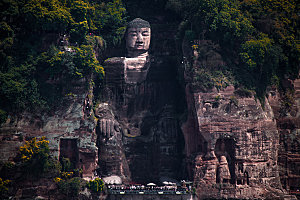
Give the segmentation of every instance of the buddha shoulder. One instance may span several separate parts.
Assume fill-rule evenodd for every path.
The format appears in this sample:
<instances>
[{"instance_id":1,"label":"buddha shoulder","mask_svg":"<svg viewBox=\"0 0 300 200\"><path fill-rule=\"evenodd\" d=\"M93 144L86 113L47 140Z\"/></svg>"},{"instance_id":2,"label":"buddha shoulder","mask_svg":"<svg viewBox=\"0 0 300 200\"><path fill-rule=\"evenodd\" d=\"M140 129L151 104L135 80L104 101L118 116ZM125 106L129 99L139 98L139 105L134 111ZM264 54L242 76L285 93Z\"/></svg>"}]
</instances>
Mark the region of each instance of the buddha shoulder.
<instances>
[{"instance_id":1,"label":"buddha shoulder","mask_svg":"<svg viewBox=\"0 0 300 200\"><path fill-rule=\"evenodd\" d=\"M111 57L113 58L109 58L104 61L104 66L116 65L120 65L122 64L123 66L125 58L126 57Z\"/></svg>"}]
</instances>

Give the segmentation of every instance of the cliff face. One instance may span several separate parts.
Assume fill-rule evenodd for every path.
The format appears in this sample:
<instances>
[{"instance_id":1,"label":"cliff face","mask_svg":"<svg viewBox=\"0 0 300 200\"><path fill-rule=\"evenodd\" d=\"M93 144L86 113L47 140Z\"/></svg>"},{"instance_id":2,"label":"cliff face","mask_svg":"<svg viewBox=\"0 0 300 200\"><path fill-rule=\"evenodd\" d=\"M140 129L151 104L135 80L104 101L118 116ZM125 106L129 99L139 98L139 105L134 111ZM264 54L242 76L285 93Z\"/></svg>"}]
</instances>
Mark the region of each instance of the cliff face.
<instances>
[{"instance_id":1,"label":"cliff face","mask_svg":"<svg viewBox=\"0 0 300 200\"><path fill-rule=\"evenodd\" d=\"M195 104L189 109L196 109L190 113L194 113L182 127L184 132L187 149L187 157L190 162L189 166L194 166L193 172L195 184L199 186L199 192L203 197L207 198L212 196L216 197L235 198L256 198L266 195L268 188L277 189L279 193L283 192L280 185L277 164L277 153L279 142L278 133L272 110L268 102L265 103L265 110L263 110L259 102L254 99L254 97L248 98L236 96L234 87L230 86L225 89L219 91L215 90L210 92L193 92L186 90L190 93L186 96ZM209 186L213 188L220 187L225 190L229 188L228 194L217 194L214 188L208 192L203 193ZM195 128L196 132L189 132L189 125L193 123L196 124ZM194 138L199 138L197 142L193 141L193 145L188 144Z\"/></svg>"},{"instance_id":2,"label":"cliff face","mask_svg":"<svg viewBox=\"0 0 300 200\"><path fill-rule=\"evenodd\" d=\"M241 198L245 199L260 198L291 198L284 189L295 190L299 187L300 152L299 133L300 80L286 82L289 87L294 90L292 107L282 114L285 96L281 95L276 91L271 91L269 96L265 101L264 110L254 95L245 97L238 95L237 90L231 85L218 90L214 89L204 92L190 85L191 77L186 73L184 78L185 86L178 81L178 53L175 43L176 28L170 26L155 24L153 30L152 53L144 74L132 72L127 78L124 66L128 64L125 58L113 58L105 62L106 77L101 102L92 110L93 86L86 87L90 81L84 79L73 83L74 87L71 95L65 97L62 105L52 115L44 114L24 113L17 121L9 121L1 127L0 144L0 161L14 160L18 148L27 138L45 136L49 139L52 155L58 158L67 157L78 168L82 168L84 177L93 177L96 173L102 177L117 175L126 183L132 182L147 183L152 181L157 182L163 177L174 179L188 179L193 181L199 198ZM220 60L205 60L206 64L220 64ZM196 62L192 67L198 67Z\"/></svg>"},{"instance_id":3,"label":"cliff face","mask_svg":"<svg viewBox=\"0 0 300 200\"><path fill-rule=\"evenodd\" d=\"M12 161L15 157L18 151L18 147L24 144L24 140L28 140L33 137L38 137L45 136L50 141L49 146L53 156L60 160L62 157L69 158L75 168L83 168L83 176L90 177L93 175L97 160L97 154L98 150L96 145L95 123L92 114L92 87L88 88L89 83L87 79L72 82L73 88L69 95L64 97L63 104L58 106L58 108L55 112L50 114L42 113L24 113L16 121L9 121L1 127L1 161Z\"/></svg>"},{"instance_id":4,"label":"cliff face","mask_svg":"<svg viewBox=\"0 0 300 200\"><path fill-rule=\"evenodd\" d=\"M300 82L299 78L294 80L288 80L284 83L286 91L280 93L276 90L272 90L268 98L271 106L274 112L280 139L279 141L278 156L278 162L279 168L280 178L283 188L289 191L293 194L297 194L297 190L299 189L300 179L299 173L300 165L300 143L299 145L300 137L299 131L300 123L300 116L299 112L300 100Z\"/></svg>"},{"instance_id":5,"label":"cliff face","mask_svg":"<svg viewBox=\"0 0 300 200\"><path fill-rule=\"evenodd\" d=\"M271 91L269 97L265 99L264 108L253 95L243 95L231 85L218 89L214 88L205 92L193 83L193 75L185 66L186 94L188 109L188 120L181 126L185 140L186 164L190 177L198 187L198 195L202 198L291 198L282 187L282 183L287 190L290 186L295 190L298 178L296 174L298 157L297 141L299 141L297 128L299 123L298 108L299 103L298 80L289 83L293 86L291 96L279 96L279 92ZM210 52L211 56L199 60L198 52L193 51L195 60L191 69L197 69L205 67L212 68L224 64L218 52ZM288 101L289 105L286 109L290 112L284 117L280 116L285 105L284 101ZM184 52L187 57L192 53L187 44L183 43ZM200 41L199 49L209 47L209 41ZM184 65L188 66L188 60Z\"/></svg>"},{"instance_id":6,"label":"cliff face","mask_svg":"<svg viewBox=\"0 0 300 200\"><path fill-rule=\"evenodd\" d=\"M190 84L191 76L186 73L184 78L186 83L185 94L176 91L176 81L173 66L178 67L178 63L167 63L171 56L177 53L173 51L160 51L153 52L146 81L138 84L126 82L124 66L127 61L122 58L113 58L106 62L107 88L105 97L111 106L109 113L114 113L112 118L105 115L98 125L99 132L107 136L109 132L101 131L107 127L120 127L115 129L113 135L117 132L119 136L111 140L115 145L110 152L106 146L111 142L104 143L98 147L103 147L102 158L99 153L100 162L108 168L100 173L104 176L111 175L112 172L130 181L144 182L148 180L157 181L159 177L164 176L179 178L178 170L184 171L182 178L193 179L199 198L291 198L281 186L278 162L278 150L281 144L279 140L278 121L274 115L271 98L265 99L263 107L253 94L245 96L240 96L238 90L231 85L218 89L213 89L206 92L202 92ZM179 104L173 99L183 94L186 98L187 119L179 121L178 115L183 115L183 111L179 112L173 107ZM205 65L217 65L224 64L220 56L215 56L215 60L206 59ZM183 43L183 53L188 54L189 50L185 51L189 46ZM191 68L197 68L199 63L195 62ZM183 167L171 167L180 163L182 163ZM176 153L182 148L184 148L183 154ZM184 146L177 140L184 140ZM112 154L117 157L108 157ZM170 38L170 33L165 35ZM178 131L178 125L182 127ZM113 121L113 125L108 125Z\"/></svg>"}]
</instances>

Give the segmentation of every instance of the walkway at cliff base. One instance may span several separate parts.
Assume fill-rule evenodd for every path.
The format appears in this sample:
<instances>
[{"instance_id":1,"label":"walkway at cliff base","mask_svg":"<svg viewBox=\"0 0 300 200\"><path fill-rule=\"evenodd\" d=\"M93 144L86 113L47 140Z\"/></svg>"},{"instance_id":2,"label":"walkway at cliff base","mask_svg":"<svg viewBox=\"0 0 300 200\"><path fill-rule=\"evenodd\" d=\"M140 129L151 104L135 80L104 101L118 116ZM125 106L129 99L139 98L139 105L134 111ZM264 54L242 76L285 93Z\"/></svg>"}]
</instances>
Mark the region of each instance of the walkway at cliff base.
<instances>
[{"instance_id":1,"label":"walkway at cliff base","mask_svg":"<svg viewBox=\"0 0 300 200\"><path fill-rule=\"evenodd\" d=\"M119 178L115 177L114 178L110 177L110 179L104 179L107 185L108 191L109 194L116 195L125 195L129 194L142 195L171 195L169 194L182 195L191 194L193 193L191 185L193 183L184 181L183 180L182 185L177 182L173 182L163 181L162 184L164 186L158 186L154 183L149 183L145 185L140 184L132 183L128 185L124 185L121 183Z\"/></svg>"},{"instance_id":2,"label":"walkway at cliff base","mask_svg":"<svg viewBox=\"0 0 300 200\"><path fill-rule=\"evenodd\" d=\"M175 194L179 195L186 194L191 194L192 192L186 188L179 187L165 186L159 186L151 187L140 185L131 185L129 186L108 186L108 193L111 194L137 194L141 195L148 194L157 194L161 195L168 194Z\"/></svg>"}]
</instances>

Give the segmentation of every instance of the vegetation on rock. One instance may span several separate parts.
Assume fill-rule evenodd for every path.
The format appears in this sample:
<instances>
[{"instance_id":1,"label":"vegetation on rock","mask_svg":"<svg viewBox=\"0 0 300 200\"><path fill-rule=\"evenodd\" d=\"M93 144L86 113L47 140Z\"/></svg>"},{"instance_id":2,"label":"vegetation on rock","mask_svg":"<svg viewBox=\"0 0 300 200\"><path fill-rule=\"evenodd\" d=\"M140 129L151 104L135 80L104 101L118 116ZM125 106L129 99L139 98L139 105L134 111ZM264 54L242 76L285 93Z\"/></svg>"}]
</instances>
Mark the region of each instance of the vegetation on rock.
<instances>
[{"instance_id":1,"label":"vegetation on rock","mask_svg":"<svg viewBox=\"0 0 300 200\"><path fill-rule=\"evenodd\" d=\"M87 187L93 191L94 192L102 192L104 189L104 182L103 180L99 178L95 178L94 180L90 180L87 184Z\"/></svg>"},{"instance_id":2,"label":"vegetation on rock","mask_svg":"<svg viewBox=\"0 0 300 200\"><path fill-rule=\"evenodd\" d=\"M21 182L31 182L33 181L38 182L47 179L51 182L56 183L58 191L65 197L69 198L78 196L80 191L87 187L91 188L92 190L96 189L100 193L103 189L103 181L96 180L90 184L89 184L80 177L82 174L82 169L76 169L66 160L59 162L57 159L50 156L49 141L44 137L38 138L32 138L19 148L19 153L16 159L16 163L10 162L2 163L0 167L0 197L7 198L15 193L17 189L24 187L18 183Z\"/></svg>"},{"instance_id":3,"label":"vegetation on rock","mask_svg":"<svg viewBox=\"0 0 300 200\"><path fill-rule=\"evenodd\" d=\"M0 197L2 198L6 197L5 196L8 192L8 186L11 181L7 179L8 180L2 180L2 178L0 178Z\"/></svg>"},{"instance_id":4,"label":"vegetation on rock","mask_svg":"<svg viewBox=\"0 0 300 200\"><path fill-rule=\"evenodd\" d=\"M25 168L26 168L25 171L29 173L33 173L36 175L40 175L48 169L50 165L50 157L49 152L50 154L49 145L48 147L49 142L45 137L41 137L38 141L36 137L29 141L26 141L24 145L19 148L20 156L20 158L23 163Z\"/></svg>"},{"instance_id":5,"label":"vegetation on rock","mask_svg":"<svg viewBox=\"0 0 300 200\"><path fill-rule=\"evenodd\" d=\"M58 183L59 189L62 193L68 197L74 197L78 196L79 192L85 185L85 181L79 177L75 177L73 178L61 181Z\"/></svg>"},{"instance_id":6,"label":"vegetation on rock","mask_svg":"<svg viewBox=\"0 0 300 200\"><path fill-rule=\"evenodd\" d=\"M36 0L25 1L9 0L1 0L0 3L0 57L1 61L0 66L0 123L5 122L8 115L14 116L24 111L43 110L48 110L64 96L64 86L68 90L70 83L70 79L74 80L89 76L93 73L98 74L98 78L102 78L104 74L103 68L100 64L97 58L102 58L101 54L106 46L117 45L120 41L125 30L125 25L126 21L125 14L126 10L120 0L99 1L87 0L44 0L40 1Z\"/></svg>"},{"instance_id":7,"label":"vegetation on rock","mask_svg":"<svg viewBox=\"0 0 300 200\"><path fill-rule=\"evenodd\" d=\"M166 5L166 8L175 12L181 17L182 21L179 27L178 37L187 39L191 41L191 45L196 41L202 41L209 40L221 46L217 52L221 54L223 59L228 66L228 70L234 74L236 80L235 85L243 85L247 88L256 91L258 97L262 98L266 91L267 87L286 77L293 78L297 77L299 72L300 51L298 26L299 28L299 15L296 14L300 7L295 0L290 1L278 0L261 1L253 0L234 1L222 0L186 0L182 1L176 0L169 0ZM201 69L194 69L195 75L203 74L193 82L198 81L209 72L201 73ZM207 71L209 66L200 66Z\"/></svg>"},{"instance_id":8,"label":"vegetation on rock","mask_svg":"<svg viewBox=\"0 0 300 200\"><path fill-rule=\"evenodd\" d=\"M278 84L280 80L287 77L294 78L298 76L300 54L298 29L299 25L299 17L297 13L299 6L295 0L290 1L278 0L263 1L249 0L238 1L218 0L183 0L166 0L155 2L147 9L139 1L131 0L124 0L124 5L121 0L94 1L90 0L32 0L28 1L0 0L0 20L0 56L1 60L0 69L0 123L5 122L8 115L15 115L25 110L43 109L47 111L65 95L63 91L68 95L68 84L70 79L79 79L93 73L99 74L99 79L103 77L104 73L100 63L96 58L103 59L102 55L104 48L119 44L125 31L126 23L126 12L125 5L134 16L142 13L134 7L142 8L146 11L142 15L150 15L146 10L171 11L178 14L175 18L181 20L178 32L178 38L184 38L191 41L191 46L195 46L194 41L210 40L221 48L215 50L221 54L227 66L225 70L221 70L224 75L233 74L235 79L229 79L237 86L243 85L247 89L254 90L261 99L264 95L268 86L272 84ZM214 71L217 69L208 69L208 65L192 70L193 78L193 85L204 89L213 87L222 88L224 83ZM203 48L194 48L200 55L199 59L203 59Z\"/></svg>"}]
</instances>

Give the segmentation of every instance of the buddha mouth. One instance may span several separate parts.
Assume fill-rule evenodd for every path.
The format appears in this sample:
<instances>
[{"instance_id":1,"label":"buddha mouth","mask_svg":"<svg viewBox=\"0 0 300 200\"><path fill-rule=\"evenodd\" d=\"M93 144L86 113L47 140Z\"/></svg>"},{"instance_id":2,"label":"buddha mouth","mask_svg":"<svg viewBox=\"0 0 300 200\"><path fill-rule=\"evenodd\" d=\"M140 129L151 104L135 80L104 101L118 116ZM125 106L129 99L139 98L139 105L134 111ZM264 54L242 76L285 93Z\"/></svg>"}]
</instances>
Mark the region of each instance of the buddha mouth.
<instances>
[{"instance_id":1,"label":"buddha mouth","mask_svg":"<svg viewBox=\"0 0 300 200\"><path fill-rule=\"evenodd\" d=\"M143 48L145 46L142 44L138 44L137 43L136 48Z\"/></svg>"}]
</instances>

